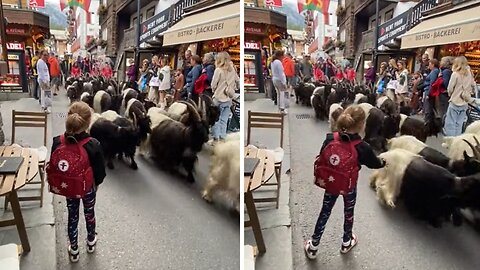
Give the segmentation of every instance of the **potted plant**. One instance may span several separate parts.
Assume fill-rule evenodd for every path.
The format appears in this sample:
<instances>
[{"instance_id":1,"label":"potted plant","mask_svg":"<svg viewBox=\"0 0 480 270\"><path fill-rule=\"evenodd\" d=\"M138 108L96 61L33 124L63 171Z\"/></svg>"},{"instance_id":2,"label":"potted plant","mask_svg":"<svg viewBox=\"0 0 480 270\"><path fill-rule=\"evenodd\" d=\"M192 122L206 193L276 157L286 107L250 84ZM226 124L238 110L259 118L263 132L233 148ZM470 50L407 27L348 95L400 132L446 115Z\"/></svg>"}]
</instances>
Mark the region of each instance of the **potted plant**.
<instances>
[{"instance_id":1,"label":"potted plant","mask_svg":"<svg viewBox=\"0 0 480 270\"><path fill-rule=\"evenodd\" d=\"M342 16L345 12L346 10L344 6L340 5L338 5L336 12L336 16Z\"/></svg>"},{"instance_id":2,"label":"potted plant","mask_svg":"<svg viewBox=\"0 0 480 270\"><path fill-rule=\"evenodd\" d=\"M97 11L97 15L101 17L106 15L107 13L107 9L105 5L104 4L100 4L98 9Z\"/></svg>"}]
</instances>

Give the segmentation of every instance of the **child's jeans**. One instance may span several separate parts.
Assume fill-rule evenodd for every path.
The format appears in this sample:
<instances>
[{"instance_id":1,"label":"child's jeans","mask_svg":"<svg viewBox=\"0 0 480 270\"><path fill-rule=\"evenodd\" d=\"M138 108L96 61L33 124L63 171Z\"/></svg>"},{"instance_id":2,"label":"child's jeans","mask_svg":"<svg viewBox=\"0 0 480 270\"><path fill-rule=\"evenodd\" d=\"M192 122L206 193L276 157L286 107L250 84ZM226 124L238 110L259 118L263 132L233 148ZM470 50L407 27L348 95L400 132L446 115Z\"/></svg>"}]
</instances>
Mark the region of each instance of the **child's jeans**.
<instances>
[{"instance_id":1,"label":"child's jeans","mask_svg":"<svg viewBox=\"0 0 480 270\"><path fill-rule=\"evenodd\" d=\"M323 205L319 216L316 224L314 233L312 236L312 241L314 245L318 245L325 229L328 220L334 205L339 195L333 195L325 191ZM357 193L356 188L349 193L344 195L343 194L344 206L344 227L343 242L346 243L350 240L352 236L352 232L354 216L354 208L356 201L356 197Z\"/></svg>"},{"instance_id":2,"label":"child's jeans","mask_svg":"<svg viewBox=\"0 0 480 270\"><path fill-rule=\"evenodd\" d=\"M68 218L68 233L70 244L73 249L77 249L78 245L78 229L79 215L80 199L72 198L73 199L67 198ZM93 241L95 238L95 231L96 223L94 209L96 199L96 195L95 186L82 198L87 231L87 237L89 241Z\"/></svg>"}]
</instances>

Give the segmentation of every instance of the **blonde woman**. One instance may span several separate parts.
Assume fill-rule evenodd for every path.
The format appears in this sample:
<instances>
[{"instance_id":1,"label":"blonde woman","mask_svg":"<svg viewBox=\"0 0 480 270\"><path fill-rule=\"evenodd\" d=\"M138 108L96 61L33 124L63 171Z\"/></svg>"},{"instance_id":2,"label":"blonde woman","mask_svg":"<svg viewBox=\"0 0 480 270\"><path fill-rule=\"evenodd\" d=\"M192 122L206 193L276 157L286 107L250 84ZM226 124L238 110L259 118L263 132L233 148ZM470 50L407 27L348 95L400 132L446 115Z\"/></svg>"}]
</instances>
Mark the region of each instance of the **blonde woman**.
<instances>
[{"instance_id":1,"label":"blonde woman","mask_svg":"<svg viewBox=\"0 0 480 270\"><path fill-rule=\"evenodd\" d=\"M227 124L230 113L230 108L232 104L232 98L234 97L236 88L239 78L235 70L229 54L226 52L220 52L216 58L216 68L212 80L211 85L213 93L213 100L218 105L220 112L219 120L214 125L212 129L212 134L214 139L214 143L225 139L227 130Z\"/></svg>"},{"instance_id":2,"label":"blonde woman","mask_svg":"<svg viewBox=\"0 0 480 270\"><path fill-rule=\"evenodd\" d=\"M408 70L406 69L406 65L404 61L403 60L399 60L397 64L398 68L398 78L399 78L396 90L395 91L397 101L398 105L405 101L406 96L407 98L408 92Z\"/></svg>"},{"instance_id":3,"label":"blonde woman","mask_svg":"<svg viewBox=\"0 0 480 270\"><path fill-rule=\"evenodd\" d=\"M472 74L468 65L467 60L463 55L455 59L452 70L453 72L450 79L448 87L448 94L450 97L449 104L446 115L444 130L446 136L456 136L461 135L464 121L466 121L466 112L469 104L474 103L480 106L480 100L472 98L473 91L476 85Z\"/></svg>"},{"instance_id":4,"label":"blonde woman","mask_svg":"<svg viewBox=\"0 0 480 270\"><path fill-rule=\"evenodd\" d=\"M158 56L154 55L152 59L152 63L150 68L149 71L151 77L149 81L149 84L148 99L156 104L158 104L159 96L158 90L160 85L160 81L158 71Z\"/></svg>"},{"instance_id":5,"label":"blonde woman","mask_svg":"<svg viewBox=\"0 0 480 270\"><path fill-rule=\"evenodd\" d=\"M159 78L160 76L159 93L159 104L161 108L165 108L166 104L165 102L165 98L168 92L170 91L171 87L171 70L168 64L168 57L162 57L160 61Z\"/></svg>"}]
</instances>

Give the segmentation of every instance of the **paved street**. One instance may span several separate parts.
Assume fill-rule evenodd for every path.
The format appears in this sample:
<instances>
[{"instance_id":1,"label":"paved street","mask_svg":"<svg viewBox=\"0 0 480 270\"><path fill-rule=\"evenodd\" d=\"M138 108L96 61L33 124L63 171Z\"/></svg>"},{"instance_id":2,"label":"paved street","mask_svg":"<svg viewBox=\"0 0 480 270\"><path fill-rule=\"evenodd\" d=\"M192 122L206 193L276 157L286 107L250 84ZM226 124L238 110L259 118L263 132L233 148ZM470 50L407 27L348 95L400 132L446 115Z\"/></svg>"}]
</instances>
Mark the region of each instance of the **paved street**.
<instances>
[{"instance_id":1,"label":"paved street","mask_svg":"<svg viewBox=\"0 0 480 270\"><path fill-rule=\"evenodd\" d=\"M208 165L209 154L205 151L201 154L197 169L197 183L193 185L188 184L183 177L169 175L161 171L149 160L138 157L139 171L133 171L121 162L115 162L116 169L107 171L107 177L99 189L97 196L96 211L98 240L97 250L94 255L87 254L84 242L86 235L84 219L80 219L79 229L80 259L78 266L69 262L67 253L68 239L66 231L67 216L65 199L56 196L54 200L56 221L57 251L57 269L133 269L137 270L164 269L239 269L239 218L229 214L229 204L219 196L218 203L210 205L201 198L200 190L205 183L208 172ZM53 116L55 120L60 121L62 108L57 107ZM62 132L63 123L54 126L54 134ZM62 106L68 106L64 101Z\"/></svg>"},{"instance_id":2,"label":"paved street","mask_svg":"<svg viewBox=\"0 0 480 270\"><path fill-rule=\"evenodd\" d=\"M326 122L315 121L313 109L294 105L289 111L290 138L292 173L290 200L292 219L293 260L295 269L422 269L427 270L432 269L480 269L480 258L477 253L480 248L480 238L478 233L467 224L459 228L447 225L440 229L435 229L424 223L413 220L401 207L394 210L385 209L376 201L375 192L368 187L370 170L362 168L359 181L357 202L355 210L354 231L359 238L358 244L348 255L341 255L339 251L343 229L343 201L339 199L332 213L321 241L320 254L316 261L310 261L304 256L303 245L304 240L311 236L320 210L324 191L313 185L313 162L325 138L328 127ZM430 138L427 144L441 150L440 139ZM311 115L309 119L297 119L302 114Z\"/></svg>"}]
</instances>

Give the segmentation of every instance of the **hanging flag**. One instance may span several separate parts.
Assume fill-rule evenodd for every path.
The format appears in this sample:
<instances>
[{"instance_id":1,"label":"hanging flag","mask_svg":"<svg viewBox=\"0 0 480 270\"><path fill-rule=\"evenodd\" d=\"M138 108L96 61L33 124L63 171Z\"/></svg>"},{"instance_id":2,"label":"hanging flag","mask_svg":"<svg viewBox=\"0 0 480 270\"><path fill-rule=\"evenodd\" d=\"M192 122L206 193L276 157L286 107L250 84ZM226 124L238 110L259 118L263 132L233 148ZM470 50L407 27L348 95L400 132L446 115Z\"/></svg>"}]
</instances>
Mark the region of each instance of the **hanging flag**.
<instances>
[{"instance_id":1,"label":"hanging flag","mask_svg":"<svg viewBox=\"0 0 480 270\"><path fill-rule=\"evenodd\" d=\"M281 7L283 6L282 0L265 0L265 2L266 6Z\"/></svg>"},{"instance_id":2,"label":"hanging flag","mask_svg":"<svg viewBox=\"0 0 480 270\"><path fill-rule=\"evenodd\" d=\"M29 0L28 3L28 7L33 8L45 8L45 0Z\"/></svg>"},{"instance_id":3,"label":"hanging flag","mask_svg":"<svg viewBox=\"0 0 480 270\"><path fill-rule=\"evenodd\" d=\"M330 3L330 0L297 0L297 4L298 10L299 13L303 13L305 11L309 10L321 12L328 11L328 7Z\"/></svg>"},{"instance_id":4,"label":"hanging flag","mask_svg":"<svg viewBox=\"0 0 480 270\"><path fill-rule=\"evenodd\" d=\"M61 0L60 3L61 8L63 11L63 8L61 7L69 6L73 7L74 6L80 7L81 8L88 12L90 12L89 11L91 0Z\"/></svg>"}]
</instances>

